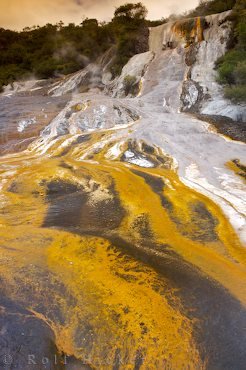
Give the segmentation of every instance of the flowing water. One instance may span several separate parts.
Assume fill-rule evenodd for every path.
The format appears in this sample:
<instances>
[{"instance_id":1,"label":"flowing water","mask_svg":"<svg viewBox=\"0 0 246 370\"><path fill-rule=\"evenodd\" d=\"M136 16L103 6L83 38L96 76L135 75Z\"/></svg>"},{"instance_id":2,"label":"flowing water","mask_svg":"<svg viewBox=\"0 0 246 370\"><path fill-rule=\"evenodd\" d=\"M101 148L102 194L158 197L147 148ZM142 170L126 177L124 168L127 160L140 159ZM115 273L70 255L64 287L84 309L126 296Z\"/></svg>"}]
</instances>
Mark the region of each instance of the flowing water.
<instances>
[{"instance_id":1,"label":"flowing water","mask_svg":"<svg viewBox=\"0 0 246 370\"><path fill-rule=\"evenodd\" d=\"M139 55L133 60L144 68L142 89L137 98L119 98L116 90L111 97L102 93L69 93L67 87L80 80L81 74L55 86L55 96L43 94L43 90L19 94L0 98L2 139L2 155L0 159L1 212L0 217L1 233L0 260L1 296L0 300L2 329L0 335L0 360L6 369L186 369L244 369L246 337L244 327L246 319L246 254L243 246L245 221L244 182L233 159L244 161L244 144L230 140L211 130L210 126L180 111L180 95L186 72L184 48L180 45L172 50L160 50L154 55ZM119 81L115 88L121 89Z\"/></svg>"}]
</instances>

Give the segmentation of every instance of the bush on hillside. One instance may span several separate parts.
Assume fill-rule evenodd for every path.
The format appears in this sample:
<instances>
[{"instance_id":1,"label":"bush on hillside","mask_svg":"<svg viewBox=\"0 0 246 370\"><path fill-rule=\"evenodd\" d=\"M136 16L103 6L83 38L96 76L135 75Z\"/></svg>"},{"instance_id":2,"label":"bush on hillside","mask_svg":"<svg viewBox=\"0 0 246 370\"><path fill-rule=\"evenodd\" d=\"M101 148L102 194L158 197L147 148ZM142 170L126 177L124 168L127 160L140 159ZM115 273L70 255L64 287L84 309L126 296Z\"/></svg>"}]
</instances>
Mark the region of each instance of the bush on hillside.
<instances>
[{"instance_id":1,"label":"bush on hillside","mask_svg":"<svg viewBox=\"0 0 246 370\"><path fill-rule=\"evenodd\" d=\"M127 75L126 77L125 75L123 82L125 94L126 96L130 94L135 96L138 90L138 86L137 79L135 76Z\"/></svg>"},{"instance_id":2,"label":"bush on hillside","mask_svg":"<svg viewBox=\"0 0 246 370\"><path fill-rule=\"evenodd\" d=\"M190 17L203 16L220 13L225 11L230 10L235 6L236 2L236 0L200 0L198 6L193 10L187 14Z\"/></svg>"},{"instance_id":3,"label":"bush on hillside","mask_svg":"<svg viewBox=\"0 0 246 370\"><path fill-rule=\"evenodd\" d=\"M225 96L235 102L246 102L246 27L245 23L246 13L246 5L244 0L237 0L235 5L233 9L232 15L230 19L233 23L233 29L234 31L232 35L233 42L229 44L229 49L224 56L217 61L216 66L218 73L218 79L219 83L223 84L225 88Z\"/></svg>"},{"instance_id":4,"label":"bush on hillside","mask_svg":"<svg viewBox=\"0 0 246 370\"><path fill-rule=\"evenodd\" d=\"M245 85L241 85L229 86L225 87L225 97L236 103L245 102L246 102L246 85L244 84Z\"/></svg>"}]
</instances>

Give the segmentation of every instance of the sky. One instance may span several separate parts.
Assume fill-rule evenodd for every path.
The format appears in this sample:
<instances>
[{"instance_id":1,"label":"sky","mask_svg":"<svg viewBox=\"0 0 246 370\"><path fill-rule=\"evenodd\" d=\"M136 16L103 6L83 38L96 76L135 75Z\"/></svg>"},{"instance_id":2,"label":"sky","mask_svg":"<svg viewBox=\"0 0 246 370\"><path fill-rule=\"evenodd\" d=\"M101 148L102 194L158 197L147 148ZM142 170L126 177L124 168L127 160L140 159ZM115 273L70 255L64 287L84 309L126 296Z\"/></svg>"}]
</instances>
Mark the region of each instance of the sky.
<instances>
[{"instance_id":1,"label":"sky","mask_svg":"<svg viewBox=\"0 0 246 370\"><path fill-rule=\"evenodd\" d=\"M79 24L85 17L92 18L96 18L100 21L109 21L113 16L115 8L125 3L130 2L136 3L140 0L122 0L0 0L0 27L5 28L20 30L27 26L39 25L43 25L47 23L56 23L62 20L65 24L69 22ZM148 19L159 19L167 16L173 13L179 13L193 8L198 5L198 0L142 0L142 2L149 10Z\"/></svg>"}]
</instances>

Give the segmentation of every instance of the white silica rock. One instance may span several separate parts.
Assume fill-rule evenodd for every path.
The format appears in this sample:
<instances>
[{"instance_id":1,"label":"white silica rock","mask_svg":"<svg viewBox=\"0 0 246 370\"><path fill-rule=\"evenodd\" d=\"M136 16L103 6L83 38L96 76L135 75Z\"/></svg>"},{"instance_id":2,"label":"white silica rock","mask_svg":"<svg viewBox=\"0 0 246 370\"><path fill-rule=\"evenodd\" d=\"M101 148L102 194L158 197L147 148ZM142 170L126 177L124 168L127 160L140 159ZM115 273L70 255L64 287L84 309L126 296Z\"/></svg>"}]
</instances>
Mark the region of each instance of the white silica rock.
<instances>
[{"instance_id":1,"label":"white silica rock","mask_svg":"<svg viewBox=\"0 0 246 370\"><path fill-rule=\"evenodd\" d=\"M136 79L136 83L139 83L146 70L148 66L151 62L154 56L154 53L150 51L143 53L133 56L123 68L120 76L115 79L109 86L109 87L112 91L113 98L114 97L121 97L125 95L124 82L125 77L128 76L135 77Z\"/></svg>"},{"instance_id":2,"label":"white silica rock","mask_svg":"<svg viewBox=\"0 0 246 370\"><path fill-rule=\"evenodd\" d=\"M36 123L36 117L33 117L33 118L22 120L18 123L17 130L20 133L24 131L27 127Z\"/></svg>"},{"instance_id":3,"label":"white silica rock","mask_svg":"<svg viewBox=\"0 0 246 370\"><path fill-rule=\"evenodd\" d=\"M132 151L128 149L128 150L124 152L124 155L125 161L131 164L134 164L140 167L146 168L150 168L154 167L154 165L151 161L147 160L144 156L140 154L136 154L132 152Z\"/></svg>"},{"instance_id":4,"label":"white silica rock","mask_svg":"<svg viewBox=\"0 0 246 370\"><path fill-rule=\"evenodd\" d=\"M215 69L215 63L219 58L225 54L231 31L231 23L226 20L231 11L227 11L222 13L208 16L207 15L206 20L209 26L204 32L204 40L199 45L196 63L192 68L191 73L191 79L197 82L202 86L204 93L210 96L209 100L205 100L202 106L201 113L211 115L216 115L225 116L237 121L246 121L246 106L244 105L234 104L223 97L223 89L217 82L217 73Z\"/></svg>"}]
</instances>

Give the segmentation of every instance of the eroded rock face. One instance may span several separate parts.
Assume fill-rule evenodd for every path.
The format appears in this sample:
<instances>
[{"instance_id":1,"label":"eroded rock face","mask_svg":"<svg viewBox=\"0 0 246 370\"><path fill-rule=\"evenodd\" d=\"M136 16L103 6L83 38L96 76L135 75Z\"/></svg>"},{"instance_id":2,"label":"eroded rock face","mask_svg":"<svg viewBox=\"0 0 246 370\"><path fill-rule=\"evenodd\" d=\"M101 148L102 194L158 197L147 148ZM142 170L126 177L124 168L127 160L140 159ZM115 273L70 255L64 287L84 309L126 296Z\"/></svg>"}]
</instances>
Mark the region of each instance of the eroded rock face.
<instances>
[{"instance_id":1,"label":"eroded rock face","mask_svg":"<svg viewBox=\"0 0 246 370\"><path fill-rule=\"evenodd\" d=\"M206 19L208 26L204 31L204 41L199 43L197 52L196 61L191 68L191 79L197 82L203 89L203 94L210 97L203 101L200 111L203 114L225 116L231 118L236 121L246 121L246 111L245 106L239 104L237 105L231 102L223 97L223 88L216 82L217 74L214 68L216 60L225 53L230 36L231 28L231 23L226 20L231 11L215 15L207 16Z\"/></svg>"},{"instance_id":2,"label":"eroded rock face","mask_svg":"<svg viewBox=\"0 0 246 370\"><path fill-rule=\"evenodd\" d=\"M196 43L191 45L187 48L185 59L185 61L186 65L190 67L194 65L197 59L197 55L199 47L200 46Z\"/></svg>"},{"instance_id":3,"label":"eroded rock face","mask_svg":"<svg viewBox=\"0 0 246 370\"><path fill-rule=\"evenodd\" d=\"M148 66L152 60L154 56L153 52L149 51L144 53L135 55L129 61L123 68L120 76L115 79L107 88L107 89L113 97L126 97L125 80L127 77L131 77L135 79L135 85L140 85L141 79L144 75Z\"/></svg>"},{"instance_id":4,"label":"eroded rock face","mask_svg":"<svg viewBox=\"0 0 246 370\"><path fill-rule=\"evenodd\" d=\"M104 95L99 95L96 97L92 95L82 96L74 97L49 125L41 132L41 141L37 142L37 146L43 146L50 140L54 138L66 135L78 135L84 132L90 132L105 129L109 129L115 127L119 127L130 124L137 120L139 117L137 113L134 109L129 109L119 102L114 102Z\"/></svg>"},{"instance_id":5,"label":"eroded rock face","mask_svg":"<svg viewBox=\"0 0 246 370\"><path fill-rule=\"evenodd\" d=\"M187 112L185 111L192 112L199 112L200 107L201 109L202 102L204 98L204 93L202 87L196 82L190 79L189 79L185 81L184 82L182 86L182 92L180 97L181 103L181 107L182 111Z\"/></svg>"},{"instance_id":6,"label":"eroded rock face","mask_svg":"<svg viewBox=\"0 0 246 370\"><path fill-rule=\"evenodd\" d=\"M215 115L228 117L236 121L246 122L246 107L242 104L234 104L223 97L223 88L216 82L217 74L214 68L216 60L225 53L230 36L231 30L231 24L227 19L231 11L227 11L222 13L209 16L202 18L191 19L169 23L150 29L150 49L158 55L164 50L168 51L174 48L185 48L185 65L188 67L184 79L183 87L181 87L181 109L199 112L206 115Z\"/></svg>"}]
</instances>

